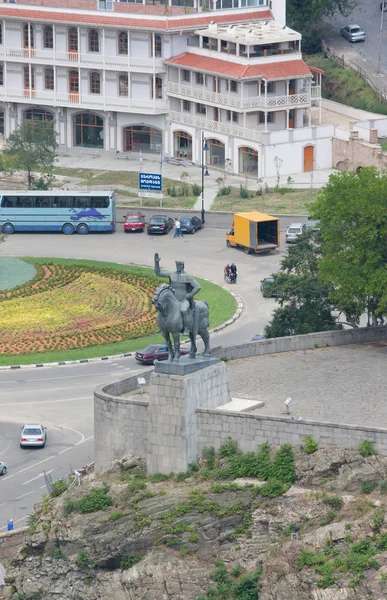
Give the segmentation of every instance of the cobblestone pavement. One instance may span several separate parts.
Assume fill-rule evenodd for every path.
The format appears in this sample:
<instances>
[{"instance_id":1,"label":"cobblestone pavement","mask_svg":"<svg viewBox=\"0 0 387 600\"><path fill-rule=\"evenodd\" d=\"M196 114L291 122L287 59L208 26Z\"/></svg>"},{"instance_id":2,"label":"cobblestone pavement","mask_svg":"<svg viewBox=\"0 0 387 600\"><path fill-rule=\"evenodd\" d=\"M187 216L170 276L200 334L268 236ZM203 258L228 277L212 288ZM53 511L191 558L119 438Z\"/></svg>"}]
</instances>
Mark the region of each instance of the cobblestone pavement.
<instances>
[{"instance_id":1,"label":"cobblestone pavement","mask_svg":"<svg viewBox=\"0 0 387 600\"><path fill-rule=\"evenodd\" d=\"M288 396L292 396L291 414L296 418L311 420L380 427L387 427L387 339L386 342L332 347L264 356L228 362L228 373L232 396L263 400L266 405L262 408L251 412L279 417L287 413L283 402Z\"/></svg>"}]
</instances>

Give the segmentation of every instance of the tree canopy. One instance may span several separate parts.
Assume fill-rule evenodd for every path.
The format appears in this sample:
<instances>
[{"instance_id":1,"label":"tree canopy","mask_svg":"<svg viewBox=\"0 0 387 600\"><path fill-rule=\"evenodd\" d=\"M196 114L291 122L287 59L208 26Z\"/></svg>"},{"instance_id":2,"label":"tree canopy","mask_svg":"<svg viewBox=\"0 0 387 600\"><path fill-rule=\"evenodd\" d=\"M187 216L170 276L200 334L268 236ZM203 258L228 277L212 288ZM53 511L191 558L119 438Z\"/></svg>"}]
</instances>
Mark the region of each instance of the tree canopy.
<instances>
[{"instance_id":1,"label":"tree canopy","mask_svg":"<svg viewBox=\"0 0 387 600\"><path fill-rule=\"evenodd\" d=\"M346 306L351 306L352 313L355 318L368 311L374 325L383 322L383 315L387 316L387 172L380 173L375 168L367 167L360 170L359 174L351 172L342 172L331 175L329 182L319 195L311 210L311 217L320 220L323 252L318 262L319 275L326 285L331 285L330 297L340 311Z\"/></svg>"},{"instance_id":2,"label":"tree canopy","mask_svg":"<svg viewBox=\"0 0 387 600\"><path fill-rule=\"evenodd\" d=\"M43 121L35 120L24 120L17 130L13 131L9 136L7 140L7 146L4 151L4 158L2 161L2 165L5 170L19 169L27 172L28 189L32 189L33 181L32 172L38 170L50 174L52 171L56 155L57 145L57 135L54 130L52 121L48 123ZM44 177L39 180L44 180Z\"/></svg>"}]
</instances>

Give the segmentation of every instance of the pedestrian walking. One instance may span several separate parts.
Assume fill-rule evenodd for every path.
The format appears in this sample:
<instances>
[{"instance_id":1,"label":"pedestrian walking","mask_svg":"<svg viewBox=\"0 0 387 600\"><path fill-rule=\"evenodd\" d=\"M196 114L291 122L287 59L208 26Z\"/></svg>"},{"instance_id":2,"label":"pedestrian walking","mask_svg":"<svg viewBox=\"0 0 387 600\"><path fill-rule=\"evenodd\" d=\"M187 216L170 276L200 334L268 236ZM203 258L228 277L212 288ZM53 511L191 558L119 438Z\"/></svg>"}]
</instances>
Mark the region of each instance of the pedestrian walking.
<instances>
[{"instance_id":1,"label":"pedestrian walking","mask_svg":"<svg viewBox=\"0 0 387 600\"><path fill-rule=\"evenodd\" d=\"M174 238L179 237L183 238L184 237L181 230L181 225L180 221L176 218L175 219L175 229Z\"/></svg>"},{"instance_id":2,"label":"pedestrian walking","mask_svg":"<svg viewBox=\"0 0 387 600\"><path fill-rule=\"evenodd\" d=\"M14 524L13 519L9 519L8 523L7 524L7 530L10 531L14 530Z\"/></svg>"}]
</instances>

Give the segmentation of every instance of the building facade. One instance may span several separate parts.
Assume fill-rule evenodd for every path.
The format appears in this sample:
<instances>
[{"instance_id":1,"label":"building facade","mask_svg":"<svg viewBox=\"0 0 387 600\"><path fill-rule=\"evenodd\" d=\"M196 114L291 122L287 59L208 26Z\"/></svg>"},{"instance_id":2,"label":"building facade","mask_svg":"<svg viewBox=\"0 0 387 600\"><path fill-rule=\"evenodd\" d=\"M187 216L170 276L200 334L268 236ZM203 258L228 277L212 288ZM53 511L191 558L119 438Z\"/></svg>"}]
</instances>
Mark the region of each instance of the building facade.
<instances>
[{"instance_id":1,"label":"building facade","mask_svg":"<svg viewBox=\"0 0 387 600\"><path fill-rule=\"evenodd\" d=\"M290 133L310 126L311 103L320 99L320 82L314 85L311 71L301 59L301 36L284 25L284 0L217 0L209 10L197 6L197 0L192 0L182 8L173 4L180 0L169 0L169 5L155 5L100 2L95 10L91 0L80 0L88 9L30 5L27 0L24 5L0 4L0 132L6 137L25 119L39 119L52 122L58 134L59 150L65 152L146 153L184 158L195 163L201 162L201 136L203 130L209 149L206 153L207 164L222 168L229 158L233 171L259 177L270 174L264 161L265 149L271 133L280 132ZM289 165L290 172L315 168L316 150L301 150L299 169Z\"/></svg>"}]
</instances>

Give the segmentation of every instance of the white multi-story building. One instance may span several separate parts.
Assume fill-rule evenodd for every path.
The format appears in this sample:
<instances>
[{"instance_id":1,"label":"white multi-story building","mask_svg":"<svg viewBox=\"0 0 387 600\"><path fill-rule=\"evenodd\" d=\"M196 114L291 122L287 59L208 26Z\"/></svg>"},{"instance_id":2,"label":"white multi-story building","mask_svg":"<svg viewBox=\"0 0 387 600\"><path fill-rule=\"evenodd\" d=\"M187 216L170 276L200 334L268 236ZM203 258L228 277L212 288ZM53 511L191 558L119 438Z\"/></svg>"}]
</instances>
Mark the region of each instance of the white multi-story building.
<instances>
[{"instance_id":1,"label":"white multi-story building","mask_svg":"<svg viewBox=\"0 0 387 600\"><path fill-rule=\"evenodd\" d=\"M234 171L261 176L270 174L266 159L274 133L287 132L280 143L295 141L291 134L300 129L311 130L310 109L312 102L320 98L320 85L312 85L312 74L301 57L301 36L284 25L285 0L213 0L212 11L197 8L197 0L189 0L184 7L173 5L180 0L169 0L169 5L128 4L99 0L99 8L92 9L94 0L79 0L88 10L69 7L72 0L66 0L66 7L34 6L25 0L25 4L0 4L0 131L6 137L24 119L51 119L58 133L59 148L63 152L153 153L186 158L200 164L202 130L209 146L205 162L220 167L230 158ZM305 144L302 135L298 170L311 169L316 161L315 144ZM293 155L291 164L283 173L296 171ZM41 0L51 4L56 0Z\"/></svg>"}]
</instances>

